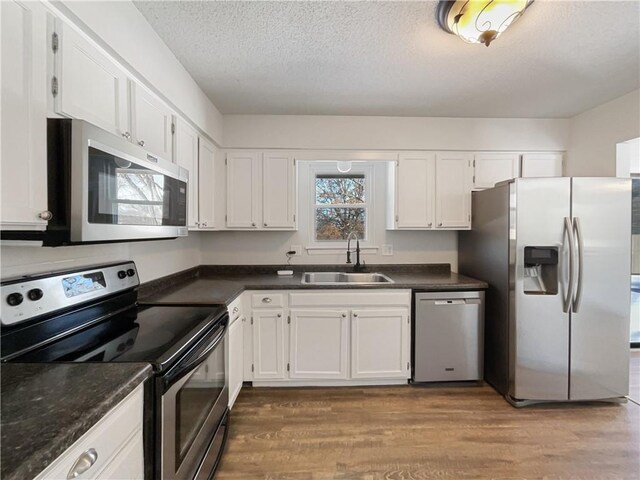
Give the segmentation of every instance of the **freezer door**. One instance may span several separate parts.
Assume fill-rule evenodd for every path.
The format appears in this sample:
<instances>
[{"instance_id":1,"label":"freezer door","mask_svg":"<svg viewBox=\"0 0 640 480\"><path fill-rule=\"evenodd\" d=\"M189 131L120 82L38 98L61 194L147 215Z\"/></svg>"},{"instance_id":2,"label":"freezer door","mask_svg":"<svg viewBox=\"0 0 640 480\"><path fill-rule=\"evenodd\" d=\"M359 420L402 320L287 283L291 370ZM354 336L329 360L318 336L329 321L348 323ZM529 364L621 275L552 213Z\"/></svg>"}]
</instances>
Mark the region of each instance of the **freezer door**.
<instances>
[{"instance_id":1,"label":"freezer door","mask_svg":"<svg viewBox=\"0 0 640 480\"><path fill-rule=\"evenodd\" d=\"M629 363L630 283L631 245L631 181L627 179L605 178L572 178L572 211L576 240L577 254L583 258L577 261L577 280L571 317L570 368L570 399L575 400L602 399L628 395Z\"/></svg>"},{"instance_id":2,"label":"freezer door","mask_svg":"<svg viewBox=\"0 0 640 480\"><path fill-rule=\"evenodd\" d=\"M510 396L516 399L529 400L568 400L569 350L569 314L563 311L563 302L568 296L568 270L569 244L566 233L565 220L570 218L570 178L532 178L516 180L512 187L510 220L512 244L510 259L514 280L511 284L513 302L511 307L509 324L510 332ZM551 247L558 249L558 273L556 283L556 293L532 293L530 276L525 278L524 250L526 246ZM552 290L548 281L546 287Z\"/></svg>"}]
</instances>

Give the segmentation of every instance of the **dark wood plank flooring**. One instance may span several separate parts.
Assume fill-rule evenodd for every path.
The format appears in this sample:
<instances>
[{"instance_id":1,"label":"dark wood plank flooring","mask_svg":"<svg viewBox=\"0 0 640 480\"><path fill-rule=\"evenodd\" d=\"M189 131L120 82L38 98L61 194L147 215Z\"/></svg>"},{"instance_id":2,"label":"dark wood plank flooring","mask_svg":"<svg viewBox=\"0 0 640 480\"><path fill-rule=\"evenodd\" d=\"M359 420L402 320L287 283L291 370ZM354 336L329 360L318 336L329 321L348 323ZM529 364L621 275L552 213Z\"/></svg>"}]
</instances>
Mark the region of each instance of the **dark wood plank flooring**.
<instances>
[{"instance_id":1,"label":"dark wood plank flooring","mask_svg":"<svg viewBox=\"0 0 640 480\"><path fill-rule=\"evenodd\" d=\"M233 409L228 443L216 479L314 480L319 479L357 480L490 479L633 479L640 480L640 406L631 402L620 404L539 405L523 409L514 409L489 387L432 388L402 386L396 387L340 388L244 388Z\"/></svg>"}]
</instances>

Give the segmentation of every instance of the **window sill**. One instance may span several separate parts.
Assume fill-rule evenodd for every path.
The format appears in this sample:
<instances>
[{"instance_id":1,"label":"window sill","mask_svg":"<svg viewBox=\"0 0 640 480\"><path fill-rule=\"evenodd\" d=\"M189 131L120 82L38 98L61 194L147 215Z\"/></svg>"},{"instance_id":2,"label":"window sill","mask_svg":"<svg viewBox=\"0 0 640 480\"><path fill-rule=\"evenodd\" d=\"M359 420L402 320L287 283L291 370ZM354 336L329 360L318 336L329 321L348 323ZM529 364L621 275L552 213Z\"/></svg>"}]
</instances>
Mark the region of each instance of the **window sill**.
<instances>
[{"instance_id":1,"label":"window sill","mask_svg":"<svg viewBox=\"0 0 640 480\"><path fill-rule=\"evenodd\" d=\"M346 254L346 246L318 246L314 245L305 247L308 255L334 255L337 253L342 253ZM361 254L376 254L380 248L378 246L361 246L360 248ZM352 246L352 255L355 255L355 246Z\"/></svg>"}]
</instances>

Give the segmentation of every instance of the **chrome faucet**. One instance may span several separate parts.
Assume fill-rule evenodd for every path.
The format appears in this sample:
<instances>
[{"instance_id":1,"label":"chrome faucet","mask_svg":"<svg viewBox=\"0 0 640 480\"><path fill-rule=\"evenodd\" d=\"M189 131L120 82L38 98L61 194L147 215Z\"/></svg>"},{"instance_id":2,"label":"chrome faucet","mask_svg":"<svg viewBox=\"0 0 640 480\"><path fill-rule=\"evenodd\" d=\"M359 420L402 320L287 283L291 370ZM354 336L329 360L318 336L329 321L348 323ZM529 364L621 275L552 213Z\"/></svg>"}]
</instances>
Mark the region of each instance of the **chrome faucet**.
<instances>
[{"instance_id":1,"label":"chrome faucet","mask_svg":"<svg viewBox=\"0 0 640 480\"><path fill-rule=\"evenodd\" d=\"M354 266L354 271L359 272L357 271L362 271L365 269L364 262L361 265L360 260L360 251L359 240L355 231L349 233L347 240L347 258L346 263L351 265L351 250L350 243L352 236L356 238L356 262Z\"/></svg>"}]
</instances>

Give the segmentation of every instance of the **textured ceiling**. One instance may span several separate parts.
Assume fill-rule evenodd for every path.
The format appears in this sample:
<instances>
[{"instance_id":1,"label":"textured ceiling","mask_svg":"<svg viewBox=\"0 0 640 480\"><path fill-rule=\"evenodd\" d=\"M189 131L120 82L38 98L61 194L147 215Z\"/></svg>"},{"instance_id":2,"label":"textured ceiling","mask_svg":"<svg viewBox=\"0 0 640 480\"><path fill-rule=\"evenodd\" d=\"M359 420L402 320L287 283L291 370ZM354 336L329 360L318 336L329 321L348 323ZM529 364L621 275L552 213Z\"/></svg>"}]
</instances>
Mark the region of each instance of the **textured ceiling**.
<instances>
[{"instance_id":1,"label":"textured ceiling","mask_svg":"<svg viewBox=\"0 0 640 480\"><path fill-rule=\"evenodd\" d=\"M219 2L137 1L133 2L218 108L225 114L300 114L489 117L569 117L640 87L640 1L567 1L537 0L517 22L489 47L468 44L440 30L435 19L435 2Z\"/></svg>"}]
</instances>

